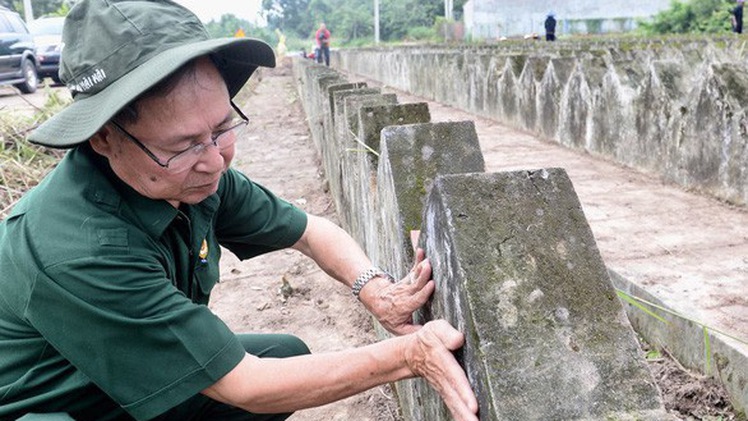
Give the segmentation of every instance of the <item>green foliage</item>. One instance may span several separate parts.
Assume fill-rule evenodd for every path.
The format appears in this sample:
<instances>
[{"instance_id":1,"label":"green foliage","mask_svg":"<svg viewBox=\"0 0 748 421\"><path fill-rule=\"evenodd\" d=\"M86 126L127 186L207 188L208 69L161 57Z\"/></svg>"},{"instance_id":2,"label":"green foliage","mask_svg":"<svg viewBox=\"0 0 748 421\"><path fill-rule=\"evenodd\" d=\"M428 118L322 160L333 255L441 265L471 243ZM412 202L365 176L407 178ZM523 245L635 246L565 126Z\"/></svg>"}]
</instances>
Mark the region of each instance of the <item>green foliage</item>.
<instances>
[{"instance_id":1,"label":"green foliage","mask_svg":"<svg viewBox=\"0 0 748 421\"><path fill-rule=\"evenodd\" d=\"M345 3L340 1L316 0L310 0L307 11L306 16L308 16L303 27L306 32L302 32L298 35L315 32L319 25L319 23L327 23L328 21L332 21L335 19L331 19L331 15L338 6L345 6Z\"/></svg>"},{"instance_id":2,"label":"green foliage","mask_svg":"<svg viewBox=\"0 0 748 421\"><path fill-rule=\"evenodd\" d=\"M312 46L310 40L306 37L302 39L294 35L286 37L286 42L287 50L289 54L301 54L302 50L306 53L309 53ZM277 36L274 42L278 41Z\"/></svg>"},{"instance_id":3,"label":"green foliage","mask_svg":"<svg viewBox=\"0 0 748 421\"><path fill-rule=\"evenodd\" d=\"M410 28L421 26L426 27L433 26L436 16L443 15L443 0L382 0L380 8L380 29L382 41L393 41L405 38Z\"/></svg>"},{"instance_id":4,"label":"green foliage","mask_svg":"<svg viewBox=\"0 0 748 421\"><path fill-rule=\"evenodd\" d=\"M64 0L35 0L32 3L33 15L35 19L42 16L65 16L72 2ZM22 0L0 0L0 5L4 6L19 13L24 18L24 9Z\"/></svg>"},{"instance_id":5,"label":"green foliage","mask_svg":"<svg viewBox=\"0 0 748 421\"><path fill-rule=\"evenodd\" d=\"M662 358L663 358L662 352L656 349L654 349L646 352L645 357L645 359L650 360L656 360Z\"/></svg>"},{"instance_id":6,"label":"green foliage","mask_svg":"<svg viewBox=\"0 0 748 421\"><path fill-rule=\"evenodd\" d=\"M224 14L218 21L212 20L204 25L211 37L215 38L228 37L232 37L241 29L247 37L262 39L273 47L278 43L278 37L268 27L260 27L251 23L247 20L241 19L232 14Z\"/></svg>"},{"instance_id":7,"label":"green foliage","mask_svg":"<svg viewBox=\"0 0 748 421\"><path fill-rule=\"evenodd\" d=\"M340 44L347 44L356 39L363 38L372 38L374 33L373 10L373 6L371 2L364 3L341 0L333 0L329 2L334 6L329 15L328 24L334 31L334 37L340 41Z\"/></svg>"},{"instance_id":8,"label":"green foliage","mask_svg":"<svg viewBox=\"0 0 748 421\"><path fill-rule=\"evenodd\" d=\"M359 38L353 39L349 42L345 43L345 47L348 47L355 48L372 46L374 45L374 41L373 36L371 37L363 38Z\"/></svg>"},{"instance_id":9,"label":"green foliage","mask_svg":"<svg viewBox=\"0 0 748 421\"><path fill-rule=\"evenodd\" d=\"M56 11L47 14L44 16L51 17L65 17L69 13L70 9L71 6L67 3L63 3Z\"/></svg>"},{"instance_id":10,"label":"green foliage","mask_svg":"<svg viewBox=\"0 0 748 421\"><path fill-rule=\"evenodd\" d=\"M706 366L705 367L705 374L710 375L711 373L711 342L709 336L709 331L705 325L702 329L703 330L705 353Z\"/></svg>"},{"instance_id":11,"label":"green foliage","mask_svg":"<svg viewBox=\"0 0 748 421\"><path fill-rule=\"evenodd\" d=\"M311 40L320 22L324 22L332 34L333 46L360 44L357 40L363 38L372 40L374 31L374 21L373 2L369 0L263 0L263 14L272 29L278 28L288 35ZM434 24L436 17L444 15L444 0L380 0L380 36L383 41L399 41L405 39L428 39L433 36L427 33ZM465 0L456 0L455 11L460 11Z\"/></svg>"},{"instance_id":12,"label":"green foliage","mask_svg":"<svg viewBox=\"0 0 748 421\"><path fill-rule=\"evenodd\" d=\"M463 16L463 7L467 0L455 0L453 3L454 8L453 12L453 16L456 21L462 20Z\"/></svg>"},{"instance_id":13,"label":"green foliage","mask_svg":"<svg viewBox=\"0 0 748 421\"><path fill-rule=\"evenodd\" d=\"M639 302L637 298L630 295L621 290L617 290L617 294L620 299L629 304L637 308L646 314L652 317L665 324L669 324L668 321Z\"/></svg>"},{"instance_id":14,"label":"green foliage","mask_svg":"<svg viewBox=\"0 0 748 421\"><path fill-rule=\"evenodd\" d=\"M633 306L640 310L649 316L654 318L659 321L669 325L668 321L654 311L657 310L661 312L698 326L702 329L704 342L704 348L705 374L709 375L711 371L712 353L710 334L719 334L748 346L748 339L739 337L721 330L711 327L705 324L662 306L629 294L619 289L616 289L617 295L623 302Z\"/></svg>"},{"instance_id":15,"label":"green foliage","mask_svg":"<svg viewBox=\"0 0 748 421\"><path fill-rule=\"evenodd\" d=\"M278 28L283 32L290 35L292 33L302 37L307 36L316 26L308 12L310 0L262 0L262 6L263 14L269 25L272 29Z\"/></svg>"},{"instance_id":16,"label":"green foliage","mask_svg":"<svg viewBox=\"0 0 748 421\"><path fill-rule=\"evenodd\" d=\"M645 34L663 34L712 33L717 33L729 31L731 27L731 12L736 2L728 0L690 0L686 2L674 0L669 9L658 13L651 21L640 21L639 26Z\"/></svg>"},{"instance_id":17,"label":"green foliage","mask_svg":"<svg viewBox=\"0 0 748 421\"><path fill-rule=\"evenodd\" d=\"M601 19L588 19L585 22L588 34L602 34L603 32L602 28L603 20Z\"/></svg>"},{"instance_id":18,"label":"green foliage","mask_svg":"<svg viewBox=\"0 0 748 421\"><path fill-rule=\"evenodd\" d=\"M211 37L215 38L228 37L232 37L240 30L246 34L251 31L252 24L244 19L241 19L232 14L223 14L217 21L215 20L205 23L206 28Z\"/></svg>"},{"instance_id":19,"label":"green foliage","mask_svg":"<svg viewBox=\"0 0 748 421\"><path fill-rule=\"evenodd\" d=\"M409 29L406 36L406 40L419 41L434 41L438 39L438 34L434 27L424 27L420 26Z\"/></svg>"}]
</instances>

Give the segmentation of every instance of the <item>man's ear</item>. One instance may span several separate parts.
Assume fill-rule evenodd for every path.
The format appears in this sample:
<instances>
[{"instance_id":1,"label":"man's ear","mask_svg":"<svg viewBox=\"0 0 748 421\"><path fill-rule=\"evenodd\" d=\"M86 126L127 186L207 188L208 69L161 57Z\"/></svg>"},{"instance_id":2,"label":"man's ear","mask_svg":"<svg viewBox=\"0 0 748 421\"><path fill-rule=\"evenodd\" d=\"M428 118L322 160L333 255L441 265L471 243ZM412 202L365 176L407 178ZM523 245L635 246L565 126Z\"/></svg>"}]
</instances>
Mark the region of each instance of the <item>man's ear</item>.
<instances>
[{"instance_id":1,"label":"man's ear","mask_svg":"<svg viewBox=\"0 0 748 421\"><path fill-rule=\"evenodd\" d=\"M116 139L114 139L114 133L108 125L105 125L96 132L89 140L92 149L99 154L108 158L111 157L114 151Z\"/></svg>"}]
</instances>

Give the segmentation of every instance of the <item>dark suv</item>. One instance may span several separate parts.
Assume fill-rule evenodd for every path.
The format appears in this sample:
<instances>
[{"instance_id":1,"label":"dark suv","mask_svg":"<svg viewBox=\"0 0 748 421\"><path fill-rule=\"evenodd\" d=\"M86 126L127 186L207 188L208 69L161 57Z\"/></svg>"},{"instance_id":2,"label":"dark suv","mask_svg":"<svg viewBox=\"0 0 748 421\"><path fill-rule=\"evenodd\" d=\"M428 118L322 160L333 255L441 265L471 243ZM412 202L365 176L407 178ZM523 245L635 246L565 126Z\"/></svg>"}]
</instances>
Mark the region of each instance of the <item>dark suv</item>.
<instances>
[{"instance_id":1,"label":"dark suv","mask_svg":"<svg viewBox=\"0 0 748 421\"><path fill-rule=\"evenodd\" d=\"M28 28L34 39L38 62L38 74L39 78L50 77L57 85L61 83L58 76L60 57L62 46L62 30L65 18L63 17L41 17L32 21L28 24Z\"/></svg>"},{"instance_id":2,"label":"dark suv","mask_svg":"<svg viewBox=\"0 0 748 421\"><path fill-rule=\"evenodd\" d=\"M18 14L0 5L0 85L15 85L22 93L32 93L36 91L38 82L37 69L38 63L34 41L25 24Z\"/></svg>"}]
</instances>

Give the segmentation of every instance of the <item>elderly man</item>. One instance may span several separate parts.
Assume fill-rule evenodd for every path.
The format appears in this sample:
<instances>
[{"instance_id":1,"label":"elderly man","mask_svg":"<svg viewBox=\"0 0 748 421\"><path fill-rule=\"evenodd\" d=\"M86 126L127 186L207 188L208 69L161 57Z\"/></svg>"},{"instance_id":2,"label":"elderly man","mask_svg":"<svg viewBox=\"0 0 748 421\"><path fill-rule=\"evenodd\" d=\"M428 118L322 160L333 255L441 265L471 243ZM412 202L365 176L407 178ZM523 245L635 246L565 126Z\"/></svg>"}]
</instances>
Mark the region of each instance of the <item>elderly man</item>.
<instances>
[{"instance_id":1,"label":"elderly man","mask_svg":"<svg viewBox=\"0 0 748 421\"><path fill-rule=\"evenodd\" d=\"M412 325L411 313L426 301L434 289L429 263L420 252L409 282L396 282L372 263L345 232L327 220L303 213L230 167L235 144L248 120L232 99L258 66L274 66L274 53L265 43L247 38L211 39L194 14L169 0L81 0L69 12L63 34L65 45L60 74L74 96L74 103L41 126L29 137L33 143L71 149L53 172L23 198L0 225L0 419L14 419L28 414L65 413L76 420L165 419L184 420L282 420L294 411L335 401L381 384L417 376L425 377L438 391L457 420L476 420L477 403L466 377L451 353L463 345L463 336L443 320L420 326ZM294 336L235 334L206 307L211 290L218 280L221 245L243 259L288 247L301 251L334 278L347 285L383 326L400 336L357 349L314 355Z\"/></svg>"}]
</instances>

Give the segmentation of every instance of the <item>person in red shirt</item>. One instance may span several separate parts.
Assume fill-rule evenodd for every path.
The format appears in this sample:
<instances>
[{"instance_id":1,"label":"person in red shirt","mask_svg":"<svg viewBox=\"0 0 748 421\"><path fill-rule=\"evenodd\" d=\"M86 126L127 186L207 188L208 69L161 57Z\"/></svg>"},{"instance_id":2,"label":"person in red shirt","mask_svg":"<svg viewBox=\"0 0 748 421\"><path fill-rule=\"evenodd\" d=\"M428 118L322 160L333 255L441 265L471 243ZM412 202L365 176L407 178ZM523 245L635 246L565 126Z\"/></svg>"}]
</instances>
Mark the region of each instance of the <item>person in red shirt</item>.
<instances>
[{"instance_id":1,"label":"person in red shirt","mask_svg":"<svg viewBox=\"0 0 748 421\"><path fill-rule=\"evenodd\" d=\"M318 63L322 63L323 57L326 66L329 66L330 58L330 52L329 48L331 35L329 30L326 27L325 23L321 23L318 29L315 34L315 38L317 42L318 47L317 51L319 52L315 55Z\"/></svg>"}]
</instances>

